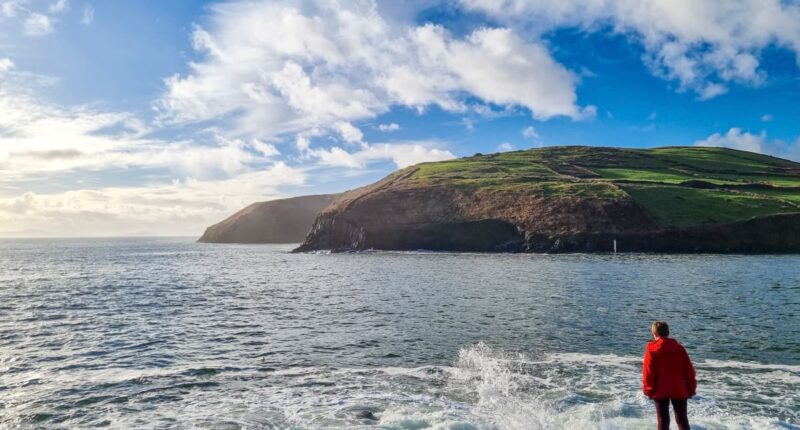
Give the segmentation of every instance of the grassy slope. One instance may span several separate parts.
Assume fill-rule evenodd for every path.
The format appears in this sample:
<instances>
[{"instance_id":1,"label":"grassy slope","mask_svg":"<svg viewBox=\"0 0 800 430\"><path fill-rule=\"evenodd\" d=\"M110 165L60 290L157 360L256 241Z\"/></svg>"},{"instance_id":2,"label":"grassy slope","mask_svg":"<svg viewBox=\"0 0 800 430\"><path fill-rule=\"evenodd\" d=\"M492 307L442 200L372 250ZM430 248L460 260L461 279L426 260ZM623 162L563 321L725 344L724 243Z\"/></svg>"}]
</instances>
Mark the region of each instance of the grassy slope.
<instances>
[{"instance_id":1,"label":"grassy slope","mask_svg":"<svg viewBox=\"0 0 800 430\"><path fill-rule=\"evenodd\" d=\"M552 197L576 196L588 198L610 199L630 197L648 211L666 227L681 227L703 224L735 221L779 213L800 212L800 164L758 154L719 148L687 147L658 148L649 150L578 147L558 147L484 155L442 162L420 164L409 180L420 185L443 184L496 190L509 189ZM717 187L709 189L688 187L687 181L703 181Z\"/></svg>"}]
</instances>

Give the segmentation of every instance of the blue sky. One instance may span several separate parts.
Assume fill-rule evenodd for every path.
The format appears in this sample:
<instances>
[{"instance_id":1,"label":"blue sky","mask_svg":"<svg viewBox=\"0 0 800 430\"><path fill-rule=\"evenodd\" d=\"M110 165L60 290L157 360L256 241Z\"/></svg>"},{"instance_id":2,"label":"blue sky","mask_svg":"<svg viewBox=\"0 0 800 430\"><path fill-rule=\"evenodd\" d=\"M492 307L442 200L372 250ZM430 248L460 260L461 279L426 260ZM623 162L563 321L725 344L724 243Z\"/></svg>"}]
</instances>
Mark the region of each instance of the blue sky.
<instances>
[{"instance_id":1,"label":"blue sky","mask_svg":"<svg viewBox=\"0 0 800 430\"><path fill-rule=\"evenodd\" d=\"M380 1L162 1L0 0L0 236L89 236L157 234L192 235L250 202L302 194L336 192L364 185L408 164L467 155L554 145L650 146L715 144L800 160L799 99L800 4L780 0L692 1L575 0L554 3L542 0Z\"/></svg>"}]
</instances>

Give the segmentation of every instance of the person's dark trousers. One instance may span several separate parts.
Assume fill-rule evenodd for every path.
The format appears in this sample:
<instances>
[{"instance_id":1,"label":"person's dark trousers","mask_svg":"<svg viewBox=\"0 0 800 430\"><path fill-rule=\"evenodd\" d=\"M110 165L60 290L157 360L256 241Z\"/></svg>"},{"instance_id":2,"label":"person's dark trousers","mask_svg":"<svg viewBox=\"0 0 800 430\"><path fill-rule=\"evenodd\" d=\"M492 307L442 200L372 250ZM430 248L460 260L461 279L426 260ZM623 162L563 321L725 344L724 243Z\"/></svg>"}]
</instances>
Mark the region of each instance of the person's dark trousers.
<instances>
[{"instance_id":1,"label":"person's dark trousers","mask_svg":"<svg viewBox=\"0 0 800 430\"><path fill-rule=\"evenodd\" d=\"M671 400L674 411L675 419L679 430L690 430L690 427L687 414L687 399L673 399ZM654 399L658 421L658 430L665 430L669 429L670 422L669 413L669 407L670 399Z\"/></svg>"}]
</instances>

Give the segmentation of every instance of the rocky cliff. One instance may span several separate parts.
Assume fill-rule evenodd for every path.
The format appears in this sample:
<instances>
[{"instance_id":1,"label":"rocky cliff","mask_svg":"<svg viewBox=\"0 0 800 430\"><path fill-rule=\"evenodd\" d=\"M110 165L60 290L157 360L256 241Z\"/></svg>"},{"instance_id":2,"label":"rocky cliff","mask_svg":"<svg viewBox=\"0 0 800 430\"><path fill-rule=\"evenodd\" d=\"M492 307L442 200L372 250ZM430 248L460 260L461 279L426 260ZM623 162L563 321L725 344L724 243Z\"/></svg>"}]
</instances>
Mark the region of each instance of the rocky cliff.
<instances>
[{"instance_id":1,"label":"rocky cliff","mask_svg":"<svg viewBox=\"0 0 800 430\"><path fill-rule=\"evenodd\" d=\"M301 243L310 230L316 216L336 199L338 195L331 195L315 195L253 203L224 220L206 229L199 242L214 243Z\"/></svg>"},{"instance_id":2,"label":"rocky cliff","mask_svg":"<svg viewBox=\"0 0 800 430\"><path fill-rule=\"evenodd\" d=\"M612 252L615 240L621 252L800 252L800 164L768 156L720 148L678 147L647 149L626 149L587 147L554 147L542 149L476 156L437 163L424 163L401 170L378 182L346 194L321 212L298 252L318 250L436 250L494 252Z\"/></svg>"}]
</instances>

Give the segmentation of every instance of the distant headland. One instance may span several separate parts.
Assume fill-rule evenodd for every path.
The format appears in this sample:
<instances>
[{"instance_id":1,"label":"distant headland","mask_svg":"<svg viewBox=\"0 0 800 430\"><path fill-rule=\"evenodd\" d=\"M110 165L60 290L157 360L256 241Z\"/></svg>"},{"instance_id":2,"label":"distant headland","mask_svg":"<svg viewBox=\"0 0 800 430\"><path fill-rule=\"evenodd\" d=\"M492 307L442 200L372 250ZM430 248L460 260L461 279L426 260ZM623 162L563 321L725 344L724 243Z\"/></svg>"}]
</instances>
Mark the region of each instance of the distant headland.
<instances>
[{"instance_id":1,"label":"distant headland","mask_svg":"<svg viewBox=\"0 0 800 430\"><path fill-rule=\"evenodd\" d=\"M322 201L315 220L303 226L299 216L293 231L305 230L308 234L296 251L419 250L494 252L691 252L779 253L800 252L800 164L775 157L724 148L694 147L670 147L646 149L571 146L553 147L475 156L441 162L423 163L402 169L375 183L328 199L328 204ZM284 213L287 200L262 203L263 208L246 218L241 214L253 206L208 229L220 230L221 225L241 232L279 229L272 211ZM237 237L237 242L278 242L247 235ZM217 242L216 237L207 232L200 241ZM248 228L236 227L246 219Z\"/></svg>"},{"instance_id":2,"label":"distant headland","mask_svg":"<svg viewBox=\"0 0 800 430\"><path fill-rule=\"evenodd\" d=\"M212 226L208 227L198 241L208 243L298 243L303 241L307 234L317 215L337 198L337 193L328 195L313 195L253 203L224 220Z\"/></svg>"}]
</instances>

